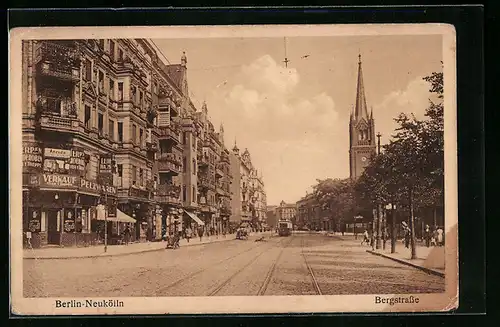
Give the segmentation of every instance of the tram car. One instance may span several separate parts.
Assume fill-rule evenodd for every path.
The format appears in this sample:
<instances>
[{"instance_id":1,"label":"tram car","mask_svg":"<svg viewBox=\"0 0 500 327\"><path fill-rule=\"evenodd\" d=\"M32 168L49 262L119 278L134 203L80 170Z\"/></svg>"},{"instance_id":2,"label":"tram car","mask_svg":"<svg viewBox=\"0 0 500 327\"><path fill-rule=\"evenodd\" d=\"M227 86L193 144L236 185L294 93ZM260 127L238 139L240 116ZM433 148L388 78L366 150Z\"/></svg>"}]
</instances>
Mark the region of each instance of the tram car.
<instances>
[{"instance_id":1,"label":"tram car","mask_svg":"<svg viewBox=\"0 0 500 327\"><path fill-rule=\"evenodd\" d=\"M289 236L291 233L293 229L293 226L291 221L279 221L278 224L278 232L279 236Z\"/></svg>"}]
</instances>

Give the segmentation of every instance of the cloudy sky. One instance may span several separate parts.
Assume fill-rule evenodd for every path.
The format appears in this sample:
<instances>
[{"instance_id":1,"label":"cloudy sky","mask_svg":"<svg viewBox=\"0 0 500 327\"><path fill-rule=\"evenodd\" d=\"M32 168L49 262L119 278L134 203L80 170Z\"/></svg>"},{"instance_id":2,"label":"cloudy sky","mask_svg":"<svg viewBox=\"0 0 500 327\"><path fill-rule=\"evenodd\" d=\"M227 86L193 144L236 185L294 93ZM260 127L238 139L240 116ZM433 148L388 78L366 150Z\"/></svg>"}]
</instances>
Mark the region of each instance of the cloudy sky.
<instances>
[{"instance_id":1,"label":"cloudy sky","mask_svg":"<svg viewBox=\"0 0 500 327\"><path fill-rule=\"evenodd\" d=\"M235 139L240 149L248 148L255 166L263 175L269 204L277 204L281 201L295 202L306 193L318 178L344 178L349 176L348 147L348 126L349 114L355 102L356 92L358 54L361 52L366 96L369 107L373 107L376 131L382 134L381 143L387 142L395 126L393 119L400 112L412 113L421 117L427 105L429 96L427 83L421 79L432 72L441 70L442 44L440 36L375 36L291 37L286 39L286 50L289 61L288 68L284 68L285 38L170 39L154 40L170 63L178 63L183 50L188 58L188 79L191 96L195 105L199 106L205 99L213 124L217 126L224 124L226 145L232 149Z\"/></svg>"}]
</instances>

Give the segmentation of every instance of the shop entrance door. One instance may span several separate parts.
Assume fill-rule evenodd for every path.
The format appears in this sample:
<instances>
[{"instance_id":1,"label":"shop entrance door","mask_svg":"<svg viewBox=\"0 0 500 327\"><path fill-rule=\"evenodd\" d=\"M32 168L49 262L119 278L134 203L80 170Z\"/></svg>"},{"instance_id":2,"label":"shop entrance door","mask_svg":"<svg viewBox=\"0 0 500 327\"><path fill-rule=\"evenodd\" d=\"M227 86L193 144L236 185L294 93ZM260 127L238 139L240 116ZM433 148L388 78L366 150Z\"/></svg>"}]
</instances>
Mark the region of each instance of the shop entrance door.
<instances>
[{"instance_id":1,"label":"shop entrance door","mask_svg":"<svg viewBox=\"0 0 500 327\"><path fill-rule=\"evenodd\" d=\"M47 218L48 226L47 225L48 236L47 240L48 244L55 244L59 245L60 243L60 233L58 230L58 221L57 217L58 211L54 210L49 210L47 214Z\"/></svg>"}]
</instances>

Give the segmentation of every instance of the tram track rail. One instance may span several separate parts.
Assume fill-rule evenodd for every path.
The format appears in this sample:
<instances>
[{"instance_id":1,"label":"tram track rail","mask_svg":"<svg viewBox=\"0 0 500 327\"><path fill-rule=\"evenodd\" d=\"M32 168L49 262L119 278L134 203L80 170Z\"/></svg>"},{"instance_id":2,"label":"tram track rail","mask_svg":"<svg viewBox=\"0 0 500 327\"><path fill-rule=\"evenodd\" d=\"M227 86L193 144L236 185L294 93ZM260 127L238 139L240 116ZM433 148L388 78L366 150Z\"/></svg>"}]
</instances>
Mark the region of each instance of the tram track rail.
<instances>
[{"instance_id":1,"label":"tram track rail","mask_svg":"<svg viewBox=\"0 0 500 327\"><path fill-rule=\"evenodd\" d=\"M292 242L292 237L290 237L290 241L281 249L276 259L272 264L266 275L266 276L257 294L259 296L263 296L267 290L268 287L276 269L276 267L286 247L287 248Z\"/></svg>"},{"instance_id":2,"label":"tram track rail","mask_svg":"<svg viewBox=\"0 0 500 327\"><path fill-rule=\"evenodd\" d=\"M323 295L323 294L317 280L313 270L308 261L306 256L304 252L304 240L302 237L301 242L301 254L303 258L310 277L311 277L312 282L314 289L318 296L319 295Z\"/></svg>"},{"instance_id":3,"label":"tram track rail","mask_svg":"<svg viewBox=\"0 0 500 327\"><path fill-rule=\"evenodd\" d=\"M239 269L228 278L222 283L220 284L209 293L208 296L214 296L217 294L227 285L242 272L252 264L260 257L269 250L265 248L265 250L261 252L253 258L246 264ZM284 240L283 240L278 243L281 245L283 244ZM280 256L281 254L283 250L281 250L280 252Z\"/></svg>"},{"instance_id":4,"label":"tram track rail","mask_svg":"<svg viewBox=\"0 0 500 327\"><path fill-rule=\"evenodd\" d=\"M161 294L161 293L179 285L186 281L190 280L190 279L214 268L223 263L233 259L239 256L249 252L266 246L266 243L262 243L256 247L251 247L245 250L218 261L194 272L188 274L172 283L158 289L156 294ZM259 256L267 251L265 249ZM243 269L240 270L243 271Z\"/></svg>"}]
</instances>

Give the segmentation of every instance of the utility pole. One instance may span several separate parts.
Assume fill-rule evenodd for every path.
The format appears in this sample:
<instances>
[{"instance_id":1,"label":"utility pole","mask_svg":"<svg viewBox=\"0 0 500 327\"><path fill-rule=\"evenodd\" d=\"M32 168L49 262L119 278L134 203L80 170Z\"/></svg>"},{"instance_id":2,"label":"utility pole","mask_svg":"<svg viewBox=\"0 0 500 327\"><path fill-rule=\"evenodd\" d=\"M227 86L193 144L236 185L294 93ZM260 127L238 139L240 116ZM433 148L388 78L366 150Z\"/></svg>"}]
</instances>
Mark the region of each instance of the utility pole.
<instances>
[{"instance_id":1,"label":"utility pole","mask_svg":"<svg viewBox=\"0 0 500 327\"><path fill-rule=\"evenodd\" d=\"M285 63L285 68L287 68L288 62L290 62L287 57L286 39L286 37L284 37L284 43L285 57L283 62Z\"/></svg>"}]
</instances>

